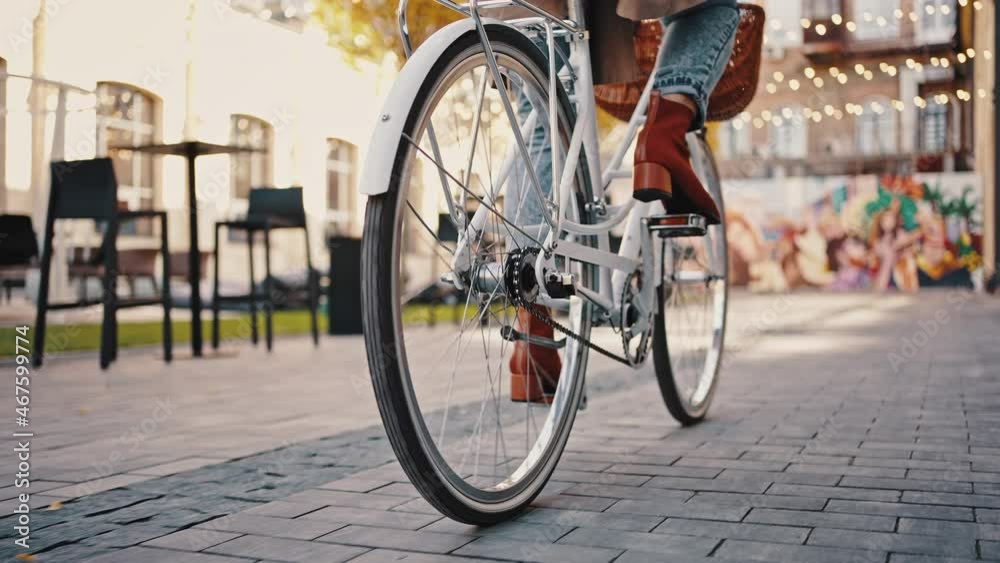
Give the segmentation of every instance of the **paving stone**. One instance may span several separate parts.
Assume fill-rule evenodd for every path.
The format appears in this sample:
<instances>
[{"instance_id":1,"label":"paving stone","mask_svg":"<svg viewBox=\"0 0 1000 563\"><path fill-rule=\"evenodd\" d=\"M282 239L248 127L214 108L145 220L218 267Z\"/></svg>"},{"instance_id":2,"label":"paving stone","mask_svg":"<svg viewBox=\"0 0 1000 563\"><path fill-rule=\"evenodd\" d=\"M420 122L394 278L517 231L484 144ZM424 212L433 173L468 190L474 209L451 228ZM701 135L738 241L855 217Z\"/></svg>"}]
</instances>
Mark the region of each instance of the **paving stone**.
<instances>
[{"instance_id":1,"label":"paving stone","mask_svg":"<svg viewBox=\"0 0 1000 563\"><path fill-rule=\"evenodd\" d=\"M845 466L839 465L826 465L798 464L792 463L785 471L789 473L806 473L831 475L882 478L906 478L906 468L876 467L868 467L852 465Z\"/></svg>"},{"instance_id":2,"label":"paving stone","mask_svg":"<svg viewBox=\"0 0 1000 563\"><path fill-rule=\"evenodd\" d=\"M226 461L226 459L193 457L167 463L131 470L129 474L158 476L162 476L189 471L195 469L209 465L216 464Z\"/></svg>"},{"instance_id":3,"label":"paving stone","mask_svg":"<svg viewBox=\"0 0 1000 563\"><path fill-rule=\"evenodd\" d=\"M317 541L372 547L435 553L447 553L468 543L474 539L464 535L426 531L392 530L381 528L351 525L321 537Z\"/></svg>"},{"instance_id":4,"label":"paving stone","mask_svg":"<svg viewBox=\"0 0 1000 563\"><path fill-rule=\"evenodd\" d=\"M437 554L432 555L428 554L379 549L375 549L351 560L351 563L393 563L401 561L408 563L485 563L496 561L495 559L471 558L452 556Z\"/></svg>"},{"instance_id":5,"label":"paving stone","mask_svg":"<svg viewBox=\"0 0 1000 563\"><path fill-rule=\"evenodd\" d=\"M596 497L566 495L562 494L548 495L542 494L533 501L531 506L547 508L559 508L573 510L588 510L598 512L603 511L616 502L617 499L612 499Z\"/></svg>"},{"instance_id":6,"label":"paving stone","mask_svg":"<svg viewBox=\"0 0 1000 563\"><path fill-rule=\"evenodd\" d=\"M883 563L886 559L888 553L858 549L837 548L813 546L796 546L785 544L758 542L740 540L726 540L714 554L714 557L725 559L746 559L760 561L799 563L805 562L814 563Z\"/></svg>"},{"instance_id":7,"label":"paving stone","mask_svg":"<svg viewBox=\"0 0 1000 563\"><path fill-rule=\"evenodd\" d=\"M124 548L134 546L152 539L164 536L173 532L175 529L147 523L136 524L138 525L123 526L113 530L84 539L83 543L97 547L106 548Z\"/></svg>"},{"instance_id":8,"label":"paving stone","mask_svg":"<svg viewBox=\"0 0 1000 563\"><path fill-rule=\"evenodd\" d=\"M702 520L691 520L679 518L669 518L654 529L652 533L662 533L705 537L723 539L741 539L782 543L802 544L808 535L809 529L786 526L740 523L711 522Z\"/></svg>"},{"instance_id":9,"label":"paving stone","mask_svg":"<svg viewBox=\"0 0 1000 563\"><path fill-rule=\"evenodd\" d=\"M826 512L818 512L754 508L747 516L744 521L779 525L817 527L877 531L894 531L896 523L896 518L888 516L877 516L854 514L841 514Z\"/></svg>"},{"instance_id":10,"label":"paving stone","mask_svg":"<svg viewBox=\"0 0 1000 563\"><path fill-rule=\"evenodd\" d=\"M146 542L142 546L149 547L155 547L185 551L199 551L238 537L242 534L192 528L178 531Z\"/></svg>"},{"instance_id":11,"label":"paving stone","mask_svg":"<svg viewBox=\"0 0 1000 563\"><path fill-rule=\"evenodd\" d=\"M675 504L660 502L629 500L621 500L609 508L607 512L670 517L684 517L698 519L729 521L739 521L750 509L749 507L737 506L720 507L714 506L705 506L679 503Z\"/></svg>"},{"instance_id":12,"label":"paving stone","mask_svg":"<svg viewBox=\"0 0 1000 563\"><path fill-rule=\"evenodd\" d=\"M199 529L246 534L252 534L293 539L313 539L329 533L345 525L345 523L314 520L281 518L257 515L246 512L226 516L195 526Z\"/></svg>"},{"instance_id":13,"label":"paving stone","mask_svg":"<svg viewBox=\"0 0 1000 563\"><path fill-rule=\"evenodd\" d=\"M772 471L779 472L784 470L787 466L788 462L782 461L778 462L772 461L755 461L722 459L712 458L700 458L688 456L684 456L674 464L674 467L700 467L730 469L737 469L751 471Z\"/></svg>"},{"instance_id":14,"label":"paving stone","mask_svg":"<svg viewBox=\"0 0 1000 563\"><path fill-rule=\"evenodd\" d=\"M366 509L346 507L329 507L305 515L295 520L318 520L349 524L355 524L379 527L414 530L422 527L441 518L441 515L429 515L396 511L379 511Z\"/></svg>"},{"instance_id":15,"label":"paving stone","mask_svg":"<svg viewBox=\"0 0 1000 563\"><path fill-rule=\"evenodd\" d=\"M905 491L902 497L903 502L940 505L957 506L982 507L987 508L1000 508L1000 497L989 495L963 494L947 493L937 493L914 491Z\"/></svg>"},{"instance_id":16,"label":"paving stone","mask_svg":"<svg viewBox=\"0 0 1000 563\"><path fill-rule=\"evenodd\" d=\"M605 497L618 499L655 500L660 500L668 502L682 502L692 497L694 493L687 491L683 491L645 487L637 487L606 485L577 484L563 492L568 495Z\"/></svg>"},{"instance_id":17,"label":"paving stone","mask_svg":"<svg viewBox=\"0 0 1000 563\"><path fill-rule=\"evenodd\" d=\"M391 483L389 484L370 491L372 493L380 495L387 495L414 498L420 497L420 494L412 484L408 483Z\"/></svg>"},{"instance_id":18,"label":"paving stone","mask_svg":"<svg viewBox=\"0 0 1000 563\"><path fill-rule=\"evenodd\" d=\"M796 485L779 484L774 484L767 490L767 494L774 494L796 496L809 496L821 498L858 500L879 501L889 502L899 500L901 493L898 491L841 487L831 487Z\"/></svg>"},{"instance_id":19,"label":"paving stone","mask_svg":"<svg viewBox=\"0 0 1000 563\"><path fill-rule=\"evenodd\" d=\"M993 560L1000 560L1000 542L994 541L979 541L979 549L982 559Z\"/></svg>"},{"instance_id":20,"label":"paving stone","mask_svg":"<svg viewBox=\"0 0 1000 563\"><path fill-rule=\"evenodd\" d=\"M753 507L780 508L798 510L821 510L825 507L827 500L820 498L761 494L757 495L734 493L699 492L686 503L690 506L705 506L730 507L734 506Z\"/></svg>"},{"instance_id":21,"label":"paving stone","mask_svg":"<svg viewBox=\"0 0 1000 563\"><path fill-rule=\"evenodd\" d=\"M934 536L942 535L954 537L965 537L974 539L993 540L1000 540L1000 525L995 524L943 521L901 518L898 524L899 533L919 534Z\"/></svg>"},{"instance_id":22,"label":"paving stone","mask_svg":"<svg viewBox=\"0 0 1000 563\"><path fill-rule=\"evenodd\" d=\"M663 521L663 517L631 514L618 514L605 512L601 513L582 511L536 508L518 517L516 521L537 524L551 524L568 527L574 527L578 526L630 531L649 531Z\"/></svg>"},{"instance_id":23,"label":"paving stone","mask_svg":"<svg viewBox=\"0 0 1000 563\"><path fill-rule=\"evenodd\" d=\"M363 493L314 489L293 494L285 499L290 502L313 504L320 504L328 506L338 506L384 510L404 503L408 499L395 496L373 493Z\"/></svg>"},{"instance_id":24,"label":"paving stone","mask_svg":"<svg viewBox=\"0 0 1000 563\"><path fill-rule=\"evenodd\" d=\"M830 486L836 485L841 477L837 475L832 475L801 473L765 471L753 471L730 469L726 469L716 478L720 480L739 480L756 481L764 483L781 483L807 485Z\"/></svg>"},{"instance_id":25,"label":"paving stone","mask_svg":"<svg viewBox=\"0 0 1000 563\"><path fill-rule=\"evenodd\" d=\"M595 473L591 472L566 470L560 465L553 474L552 478L557 480L578 483L587 483L605 485L639 486L648 481L651 476L641 475L635 475L616 473Z\"/></svg>"},{"instance_id":26,"label":"paving stone","mask_svg":"<svg viewBox=\"0 0 1000 563\"><path fill-rule=\"evenodd\" d=\"M840 486L880 489L891 489L936 492L961 493L973 493L972 485L967 483L948 481L937 481L910 479L877 478L865 477L855 477L847 476L840 482Z\"/></svg>"},{"instance_id":27,"label":"paving stone","mask_svg":"<svg viewBox=\"0 0 1000 563\"><path fill-rule=\"evenodd\" d=\"M1000 524L1000 510L985 509L979 508L975 510L976 517L976 521L987 523L995 523Z\"/></svg>"},{"instance_id":28,"label":"paving stone","mask_svg":"<svg viewBox=\"0 0 1000 563\"><path fill-rule=\"evenodd\" d=\"M890 555L889 563L974 563L981 560L953 557L946 557L905 554L900 553Z\"/></svg>"},{"instance_id":29,"label":"paving stone","mask_svg":"<svg viewBox=\"0 0 1000 563\"><path fill-rule=\"evenodd\" d=\"M768 487L769 483L759 481L704 479L669 477L655 477L642 487L649 487L698 491L730 492L741 493L763 493Z\"/></svg>"},{"instance_id":30,"label":"paving stone","mask_svg":"<svg viewBox=\"0 0 1000 563\"><path fill-rule=\"evenodd\" d=\"M809 536L807 544L833 547L850 546L878 552L882 551L944 556L975 557L975 543L972 539L957 537L926 536L897 533L884 533L837 529L815 528Z\"/></svg>"},{"instance_id":31,"label":"paving stone","mask_svg":"<svg viewBox=\"0 0 1000 563\"><path fill-rule=\"evenodd\" d=\"M352 476L330 482L320 486L318 488L324 489L339 490L355 492L367 492L391 484L393 480L385 479L360 477L352 475Z\"/></svg>"},{"instance_id":32,"label":"paving stone","mask_svg":"<svg viewBox=\"0 0 1000 563\"><path fill-rule=\"evenodd\" d=\"M579 528L560 539L558 543L584 546L626 549L651 552L664 555L673 554L700 556L707 556L719 543L718 539L701 537L609 530L597 528Z\"/></svg>"},{"instance_id":33,"label":"paving stone","mask_svg":"<svg viewBox=\"0 0 1000 563\"><path fill-rule=\"evenodd\" d=\"M192 553L161 549L141 547L130 548L87 560L87 563L218 563L247 563L247 559L204 553Z\"/></svg>"},{"instance_id":34,"label":"paving stone","mask_svg":"<svg viewBox=\"0 0 1000 563\"><path fill-rule=\"evenodd\" d=\"M518 520L503 522L490 526L478 526L465 524L448 519L442 519L419 530L421 531L460 534L464 536L506 536L515 538L525 541L545 541L552 543L572 531L575 526L571 525L532 523ZM584 514L601 514L599 513L588 513Z\"/></svg>"},{"instance_id":35,"label":"paving stone","mask_svg":"<svg viewBox=\"0 0 1000 563\"><path fill-rule=\"evenodd\" d=\"M534 543L524 543L516 540L500 537L482 537L453 552L454 555L462 555L478 557L493 557L543 563L564 563L570 561L574 563L606 563L611 561L621 554L623 550L560 544Z\"/></svg>"},{"instance_id":36,"label":"paving stone","mask_svg":"<svg viewBox=\"0 0 1000 563\"><path fill-rule=\"evenodd\" d=\"M910 504L841 500L830 500L825 510L831 512L858 514L883 515L907 517L950 520L967 521L973 521L973 514L971 509L965 507L933 506Z\"/></svg>"},{"instance_id":37,"label":"paving stone","mask_svg":"<svg viewBox=\"0 0 1000 563\"><path fill-rule=\"evenodd\" d=\"M246 511L249 514L287 518L294 518L320 509L328 505L320 503L309 503L278 501L274 501L252 508Z\"/></svg>"},{"instance_id":38,"label":"paving stone","mask_svg":"<svg viewBox=\"0 0 1000 563\"><path fill-rule=\"evenodd\" d=\"M1000 483L1000 473L987 473L975 471L955 469L943 470L932 470L912 469L907 472L907 478L927 480L959 481L977 483Z\"/></svg>"},{"instance_id":39,"label":"paving stone","mask_svg":"<svg viewBox=\"0 0 1000 563\"><path fill-rule=\"evenodd\" d=\"M367 548L310 541L251 535L246 535L210 548L207 552L258 559L295 563L312 563L318 561L329 563L347 561L365 552Z\"/></svg>"},{"instance_id":40,"label":"paving stone","mask_svg":"<svg viewBox=\"0 0 1000 563\"><path fill-rule=\"evenodd\" d=\"M710 479L715 477L723 471L719 468L685 467L679 467L658 465L638 464L616 464L605 471L609 473L619 473L648 476L685 477Z\"/></svg>"}]
</instances>

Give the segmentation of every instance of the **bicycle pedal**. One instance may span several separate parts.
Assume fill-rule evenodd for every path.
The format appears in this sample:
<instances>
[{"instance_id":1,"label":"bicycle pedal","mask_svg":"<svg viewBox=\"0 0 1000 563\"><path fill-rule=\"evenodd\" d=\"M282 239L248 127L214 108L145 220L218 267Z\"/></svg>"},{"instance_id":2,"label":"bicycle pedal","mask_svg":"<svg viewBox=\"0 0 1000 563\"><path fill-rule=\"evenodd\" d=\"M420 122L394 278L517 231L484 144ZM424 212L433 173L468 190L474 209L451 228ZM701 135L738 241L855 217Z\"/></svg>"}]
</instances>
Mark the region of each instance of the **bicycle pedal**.
<instances>
[{"instance_id":1,"label":"bicycle pedal","mask_svg":"<svg viewBox=\"0 0 1000 563\"><path fill-rule=\"evenodd\" d=\"M508 325L501 328L501 335L503 339L510 342L523 341L529 344L554 349L560 349L566 347L566 340L564 339L558 341L553 339L526 334L518 331L513 327Z\"/></svg>"},{"instance_id":2,"label":"bicycle pedal","mask_svg":"<svg viewBox=\"0 0 1000 563\"><path fill-rule=\"evenodd\" d=\"M661 238L684 237L697 237L704 236L707 231L707 221L705 217L697 214L678 214L674 215L661 215L649 217L647 223L649 230L658 234Z\"/></svg>"}]
</instances>

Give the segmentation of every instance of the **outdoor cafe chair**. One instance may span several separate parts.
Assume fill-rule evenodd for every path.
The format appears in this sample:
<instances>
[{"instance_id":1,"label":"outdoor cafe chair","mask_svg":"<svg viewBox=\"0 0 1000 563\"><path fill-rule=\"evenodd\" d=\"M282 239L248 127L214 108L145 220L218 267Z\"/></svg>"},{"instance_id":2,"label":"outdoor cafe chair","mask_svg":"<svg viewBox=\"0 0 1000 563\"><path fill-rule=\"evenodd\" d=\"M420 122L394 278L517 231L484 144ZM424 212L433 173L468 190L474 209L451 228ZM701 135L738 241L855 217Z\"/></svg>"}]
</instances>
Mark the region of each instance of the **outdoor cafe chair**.
<instances>
[{"instance_id":1,"label":"outdoor cafe chair","mask_svg":"<svg viewBox=\"0 0 1000 563\"><path fill-rule=\"evenodd\" d=\"M7 301L10 302L12 288L25 288L28 270L36 265L38 254L38 248L37 241L30 216L5 214L0 216L0 277L0 284L3 288Z\"/></svg>"},{"instance_id":2,"label":"outdoor cafe chair","mask_svg":"<svg viewBox=\"0 0 1000 563\"><path fill-rule=\"evenodd\" d=\"M216 222L214 241L214 274L212 308L212 344L214 349L218 349L220 344L220 311L223 303L249 303L251 330L251 339L254 344L258 342L257 307L262 303L265 322L265 335L267 351L271 351L273 346L273 313L276 305L285 305L294 297L290 291L283 292L278 289L271 271L271 232L277 230L294 229L303 231L307 266L307 295L305 301L310 314L311 330L314 345L318 345L318 323L317 316L319 289L319 277L312 267L310 244L304 208L302 187L277 188L259 187L250 189L247 214L243 219ZM242 295L221 295L219 270L220 258L220 231L225 228L231 231L244 231L246 235L249 264L249 293ZM263 233L265 274L261 293L256 287L253 244L256 233Z\"/></svg>"},{"instance_id":3,"label":"outdoor cafe chair","mask_svg":"<svg viewBox=\"0 0 1000 563\"><path fill-rule=\"evenodd\" d=\"M170 318L171 306L167 233L167 217L165 211L145 210L131 211L118 208L117 185L111 158L99 158L79 161L56 161L51 163L51 184L47 216L44 233L37 311L35 346L32 360L35 366L42 365L46 333L46 318L48 311L82 307L103 304L103 316L101 328L100 367L105 370L117 357L118 342L117 311L124 308L159 305L163 307L163 351L165 362L172 360L172 332ZM98 299L83 298L75 302L49 303L49 290L55 221L66 219L91 219L104 228L100 252L103 261L95 271L102 280L102 296ZM161 288L157 297L119 299L117 292L117 281L122 272L121 254L117 248L117 241L122 223L145 218L158 219L160 224L160 254L163 258Z\"/></svg>"}]
</instances>

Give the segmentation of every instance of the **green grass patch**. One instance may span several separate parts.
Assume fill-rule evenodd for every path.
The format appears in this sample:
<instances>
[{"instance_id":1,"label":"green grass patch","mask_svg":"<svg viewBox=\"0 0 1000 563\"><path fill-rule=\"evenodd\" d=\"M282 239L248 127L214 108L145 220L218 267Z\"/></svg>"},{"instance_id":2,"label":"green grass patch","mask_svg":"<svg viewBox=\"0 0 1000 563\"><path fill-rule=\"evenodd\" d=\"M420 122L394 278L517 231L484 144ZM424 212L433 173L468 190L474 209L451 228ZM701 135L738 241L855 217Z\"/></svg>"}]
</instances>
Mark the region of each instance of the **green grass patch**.
<instances>
[{"instance_id":1,"label":"green grass patch","mask_svg":"<svg viewBox=\"0 0 1000 563\"><path fill-rule=\"evenodd\" d=\"M47 327L46 354L68 351L83 351L100 349L101 324L87 323L83 324L51 324ZM162 344L162 322L157 321L119 323L118 338L120 348L158 345ZM308 311L279 311L274 314L274 331L276 336L306 334L311 329ZM222 340L249 340L251 331L249 314L238 317L228 317L220 320L220 334ZM9 357L15 355L15 327L0 327L0 357ZM191 322L186 320L172 320L174 345L191 342ZM203 337L207 343L211 336L211 321L203 321ZM319 328L321 332L326 330L326 315L319 315ZM263 338L263 315L258 320L261 338ZM178 316L188 316L187 311L175 311ZM34 342L34 330L29 333L29 341Z\"/></svg>"}]
</instances>

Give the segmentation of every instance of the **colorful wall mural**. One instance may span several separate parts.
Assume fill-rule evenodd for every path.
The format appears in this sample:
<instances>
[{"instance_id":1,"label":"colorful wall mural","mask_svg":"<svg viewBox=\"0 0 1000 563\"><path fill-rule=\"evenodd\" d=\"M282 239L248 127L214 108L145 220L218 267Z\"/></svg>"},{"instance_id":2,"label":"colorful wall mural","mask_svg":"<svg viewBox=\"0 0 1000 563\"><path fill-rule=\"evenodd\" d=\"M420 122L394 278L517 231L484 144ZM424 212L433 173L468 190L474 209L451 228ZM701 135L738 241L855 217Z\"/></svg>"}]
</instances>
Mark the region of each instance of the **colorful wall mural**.
<instances>
[{"instance_id":1,"label":"colorful wall mural","mask_svg":"<svg viewBox=\"0 0 1000 563\"><path fill-rule=\"evenodd\" d=\"M820 288L832 291L875 291L896 290L912 292L925 287L975 287L981 283L982 223L981 191L976 177L972 172L902 176L809 177L756 180L732 180L724 183L730 254L730 283L756 291L783 291L799 288Z\"/></svg>"}]
</instances>

